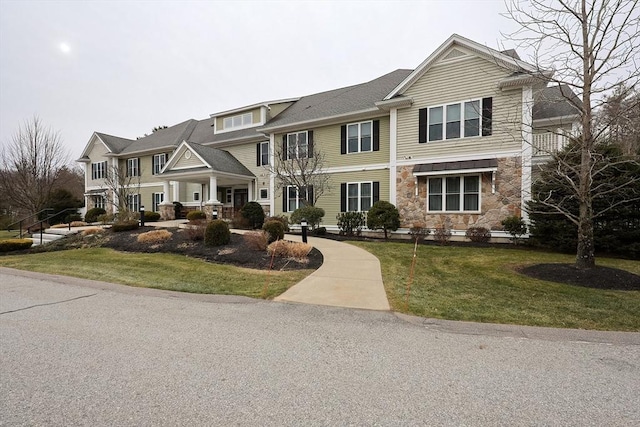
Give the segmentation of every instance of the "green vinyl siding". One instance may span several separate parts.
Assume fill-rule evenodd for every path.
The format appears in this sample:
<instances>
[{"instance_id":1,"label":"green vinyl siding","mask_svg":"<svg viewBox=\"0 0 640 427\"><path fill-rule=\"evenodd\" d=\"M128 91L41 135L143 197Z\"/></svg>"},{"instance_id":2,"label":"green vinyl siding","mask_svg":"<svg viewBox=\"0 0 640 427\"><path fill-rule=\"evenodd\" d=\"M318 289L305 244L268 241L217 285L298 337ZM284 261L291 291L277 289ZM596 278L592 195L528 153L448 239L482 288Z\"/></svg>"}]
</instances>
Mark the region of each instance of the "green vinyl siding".
<instances>
[{"instance_id":1,"label":"green vinyl siding","mask_svg":"<svg viewBox=\"0 0 640 427\"><path fill-rule=\"evenodd\" d=\"M521 131L522 115L522 90L501 91L497 86L498 81L510 75L511 72L500 67L490 61L469 55L466 59L436 64L415 82L403 95L413 99L412 107L398 110L397 153L398 159L410 156L415 159L457 156L485 153L489 155L496 152L521 150L522 141ZM475 99L481 99L486 97L493 97L493 123L491 136L462 138L429 142L422 144L418 143L419 117L419 109Z\"/></svg>"}]
</instances>

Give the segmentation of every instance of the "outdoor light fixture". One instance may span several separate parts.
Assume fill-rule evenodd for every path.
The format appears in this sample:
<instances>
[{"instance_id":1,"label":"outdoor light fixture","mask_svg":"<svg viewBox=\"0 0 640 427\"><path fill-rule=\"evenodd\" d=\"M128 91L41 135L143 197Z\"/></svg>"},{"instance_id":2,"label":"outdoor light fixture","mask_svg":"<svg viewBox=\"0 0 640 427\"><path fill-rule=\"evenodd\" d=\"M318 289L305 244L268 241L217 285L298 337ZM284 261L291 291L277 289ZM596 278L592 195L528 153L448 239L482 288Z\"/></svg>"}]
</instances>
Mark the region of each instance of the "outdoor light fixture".
<instances>
[{"instance_id":1,"label":"outdoor light fixture","mask_svg":"<svg viewBox=\"0 0 640 427\"><path fill-rule=\"evenodd\" d=\"M213 220L218 219L218 210L216 209L215 208L212 212L212 218L215 219Z\"/></svg>"},{"instance_id":2,"label":"outdoor light fixture","mask_svg":"<svg viewBox=\"0 0 640 427\"><path fill-rule=\"evenodd\" d=\"M303 243L307 243L307 230L308 224L306 218L302 218L300 224L301 224L302 234L302 239Z\"/></svg>"},{"instance_id":3,"label":"outdoor light fixture","mask_svg":"<svg viewBox=\"0 0 640 427\"><path fill-rule=\"evenodd\" d=\"M144 206L140 206L140 226L143 227L145 226L145 210Z\"/></svg>"}]
</instances>

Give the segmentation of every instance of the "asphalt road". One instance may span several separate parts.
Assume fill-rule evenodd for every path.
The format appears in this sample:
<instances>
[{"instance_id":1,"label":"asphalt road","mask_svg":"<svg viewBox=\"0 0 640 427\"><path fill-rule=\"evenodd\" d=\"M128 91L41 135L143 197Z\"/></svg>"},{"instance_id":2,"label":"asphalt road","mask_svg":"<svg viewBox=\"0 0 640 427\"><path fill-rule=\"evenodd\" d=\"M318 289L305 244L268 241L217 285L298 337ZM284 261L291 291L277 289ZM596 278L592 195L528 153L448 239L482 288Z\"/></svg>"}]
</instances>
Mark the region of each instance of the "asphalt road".
<instances>
[{"instance_id":1,"label":"asphalt road","mask_svg":"<svg viewBox=\"0 0 640 427\"><path fill-rule=\"evenodd\" d=\"M65 278L38 279L36 273L14 275L10 270L0 268L0 425L368 425L494 425L623 426L640 425L640 334L594 334L566 331L430 321L396 316L391 313L208 296L183 295Z\"/></svg>"}]
</instances>

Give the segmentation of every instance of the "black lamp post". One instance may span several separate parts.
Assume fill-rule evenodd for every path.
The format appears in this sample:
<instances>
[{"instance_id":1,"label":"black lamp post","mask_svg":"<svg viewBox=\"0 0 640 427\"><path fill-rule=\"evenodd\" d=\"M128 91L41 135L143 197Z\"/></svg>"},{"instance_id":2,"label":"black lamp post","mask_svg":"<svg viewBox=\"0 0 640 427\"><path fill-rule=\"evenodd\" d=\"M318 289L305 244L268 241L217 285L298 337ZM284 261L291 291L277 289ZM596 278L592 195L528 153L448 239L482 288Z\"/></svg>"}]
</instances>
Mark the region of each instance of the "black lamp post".
<instances>
[{"instance_id":1,"label":"black lamp post","mask_svg":"<svg viewBox=\"0 0 640 427\"><path fill-rule=\"evenodd\" d=\"M144 206L140 206L140 226L143 227L145 226L145 210Z\"/></svg>"},{"instance_id":2,"label":"black lamp post","mask_svg":"<svg viewBox=\"0 0 640 427\"><path fill-rule=\"evenodd\" d=\"M308 224L306 219L304 217L301 221L302 237L302 239L303 243L307 243L307 230Z\"/></svg>"}]
</instances>

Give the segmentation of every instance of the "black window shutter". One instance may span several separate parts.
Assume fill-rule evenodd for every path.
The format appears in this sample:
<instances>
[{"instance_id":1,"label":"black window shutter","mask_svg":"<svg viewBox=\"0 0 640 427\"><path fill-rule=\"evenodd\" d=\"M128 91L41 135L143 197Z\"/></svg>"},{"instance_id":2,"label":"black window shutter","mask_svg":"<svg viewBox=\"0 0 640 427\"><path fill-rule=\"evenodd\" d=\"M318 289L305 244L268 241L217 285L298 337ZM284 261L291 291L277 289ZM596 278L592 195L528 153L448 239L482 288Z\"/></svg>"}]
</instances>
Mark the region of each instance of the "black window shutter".
<instances>
[{"instance_id":1,"label":"black window shutter","mask_svg":"<svg viewBox=\"0 0 640 427\"><path fill-rule=\"evenodd\" d=\"M373 182L373 203L379 201L380 185L381 184L377 181L375 182Z\"/></svg>"},{"instance_id":2,"label":"black window shutter","mask_svg":"<svg viewBox=\"0 0 640 427\"><path fill-rule=\"evenodd\" d=\"M288 160L287 141L287 134L283 135L282 146L282 159L284 160Z\"/></svg>"},{"instance_id":3,"label":"black window shutter","mask_svg":"<svg viewBox=\"0 0 640 427\"><path fill-rule=\"evenodd\" d=\"M492 135L492 97L482 98L482 136L488 136Z\"/></svg>"},{"instance_id":4,"label":"black window shutter","mask_svg":"<svg viewBox=\"0 0 640 427\"><path fill-rule=\"evenodd\" d=\"M347 150L347 129L346 125L342 125L341 128L341 154L346 154Z\"/></svg>"},{"instance_id":5,"label":"black window shutter","mask_svg":"<svg viewBox=\"0 0 640 427\"><path fill-rule=\"evenodd\" d=\"M380 121L378 120L374 120L373 123L373 151L380 151L379 130Z\"/></svg>"},{"instance_id":6,"label":"black window shutter","mask_svg":"<svg viewBox=\"0 0 640 427\"><path fill-rule=\"evenodd\" d=\"M261 143L258 143L256 146L256 159L257 163L256 164L257 166L261 166Z\"/></svg>"},{"instance_id":7,"label":"black window shutter","mask_svg":"<svg viewBox=\"0 0 640 427\"><path fill-rule=\"evenodd\" d=\"M313 205L314 203L314 190L312 185L307 187L307 200L309 205Z\"/></svg>"},{"instance_id":8,"label":"black window shutter","mask_svg":"<svg viewBox=\"0 0 640 427\"><path fill-rule=\"evenodd\" d=\"M286 212L288 211L287 207L288 201L288 187L284 185L283 192L283 193L282 211Z\"/></svg>"},{"instance_id":9,"label":"black window shutter","mask_svg":"<svg viewBox=\"0 0 640 427\"><path fill-rule=\"evenodd\" d=\"M309 130L311 131L308 131L308 158L312 158L314 154L313 155L314 146L313 135L313 131Z\"/></svg>"},{"instance_id":10,"label":"black window shutter","mask_svg":"<svg viewBox=\"0 0 640 427\"><path fill-rule=\"evenodd\" d=\"M427 129L428 131L427 122L427 108L419 109L419 143L426 143L427 141Z\"/></svg>"},{"instance_id":11,"label":"black window shutter","mask_svg":"<svg viewBox=\"0 0 640 427\"><path fill-rule=\"evenodd\" d=\"M346 212L347 210L347 184L345 183L341 183L340 186L341 212Z\"/></svg>"}]
</instances>

